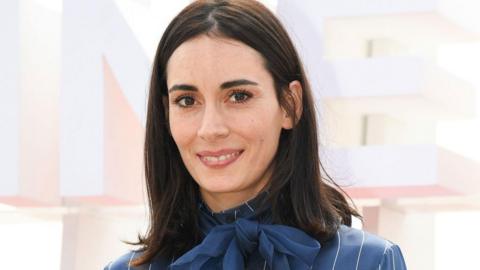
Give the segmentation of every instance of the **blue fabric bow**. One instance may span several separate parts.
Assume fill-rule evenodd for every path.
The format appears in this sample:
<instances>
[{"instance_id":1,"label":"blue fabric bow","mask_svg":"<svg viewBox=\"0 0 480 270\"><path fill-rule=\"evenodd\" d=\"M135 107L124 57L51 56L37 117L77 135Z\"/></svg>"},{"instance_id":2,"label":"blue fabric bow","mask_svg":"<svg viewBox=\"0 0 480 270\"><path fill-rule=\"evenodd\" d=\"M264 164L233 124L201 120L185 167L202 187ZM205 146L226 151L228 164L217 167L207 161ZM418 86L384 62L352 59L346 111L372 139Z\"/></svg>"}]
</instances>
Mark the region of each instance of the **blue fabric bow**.
<instances>
[{"instance_id":1,"label":"blue fabric bow","mask_svg":"<svg viewBox=\"0 0 480 270\"><path fill-rule=\"evenodd\" d=\"M245 261L252 252L258 251L263 258L265 259L269 269L311 269L312 266L321 246L319 242L300 230L295 228L283 225L276 225L260 224L256 221L242 218L231 224L223 225L218 225L211 230L201 243L183 255L170 265L172 270L181 270L190 269L194 270L211 269L222 269L245 270Z\"/></svg>"}]
</instances>

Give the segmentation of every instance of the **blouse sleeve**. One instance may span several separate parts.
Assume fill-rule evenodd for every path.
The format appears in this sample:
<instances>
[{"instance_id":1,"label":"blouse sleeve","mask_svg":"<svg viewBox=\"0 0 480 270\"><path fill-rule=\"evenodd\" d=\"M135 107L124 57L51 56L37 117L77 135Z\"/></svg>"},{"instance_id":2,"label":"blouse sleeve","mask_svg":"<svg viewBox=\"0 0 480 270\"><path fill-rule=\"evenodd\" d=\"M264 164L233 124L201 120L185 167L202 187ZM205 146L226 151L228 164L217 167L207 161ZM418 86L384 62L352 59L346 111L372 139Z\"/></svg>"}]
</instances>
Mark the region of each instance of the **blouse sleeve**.
<instances>
[{"instance_id":1,"label":"blouse sleeve","mask_svg":"<svg viewBox=\"0 0 480 270\"><path fill-rule=\"evenodd\" d=\"M118 258L112 261L102 268L105 270L133 270L138 268L130 267L128 265L135 256L136 254L137 256L137 251L129 251Z\"/></svg>"},{"instance_id":2,"label":"blouse sleeve","mask_svg":"<svg viewBox=\"0 0 480 270\"><path fill-rule=\"evenodd\" d=\"M380 270L407 270L406 264L401 251L398 245L393 245L391 246L385 250L383 257L378 268Z\"/></svg>"}]
</instances>

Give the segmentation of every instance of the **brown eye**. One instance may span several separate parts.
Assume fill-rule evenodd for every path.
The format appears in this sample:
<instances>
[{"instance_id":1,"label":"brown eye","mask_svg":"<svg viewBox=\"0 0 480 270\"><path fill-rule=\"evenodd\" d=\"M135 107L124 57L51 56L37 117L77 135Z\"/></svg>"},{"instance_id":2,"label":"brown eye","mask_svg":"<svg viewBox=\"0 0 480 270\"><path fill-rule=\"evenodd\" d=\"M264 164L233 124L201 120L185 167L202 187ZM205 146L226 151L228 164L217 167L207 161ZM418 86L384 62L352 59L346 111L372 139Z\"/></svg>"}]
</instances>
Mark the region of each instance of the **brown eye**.
<instances>
[{"instance_id":1,"label":"brown eye","mask_svg":"<svg viewBox=\"0 0 480 270\"><path fill-rule=\"evenodd\" d=\"M248 92L244 90L236 90L231 94L230 99L234 98L233 99L232 101L235 103L242 103L248 101L248 100L252 95Z\"/></svg>"},{"instance_id":2,"label":"brown eye","mask_svg":"<svg viewBox=\"0 0 480 270\"><path fill-rule=\"evenodd\" d=\"M175 100L175 104L179 105L181 107L189 107L195 104L195 99L193 97L189 96L182 96Z\"/></svg>"}]
</instances>

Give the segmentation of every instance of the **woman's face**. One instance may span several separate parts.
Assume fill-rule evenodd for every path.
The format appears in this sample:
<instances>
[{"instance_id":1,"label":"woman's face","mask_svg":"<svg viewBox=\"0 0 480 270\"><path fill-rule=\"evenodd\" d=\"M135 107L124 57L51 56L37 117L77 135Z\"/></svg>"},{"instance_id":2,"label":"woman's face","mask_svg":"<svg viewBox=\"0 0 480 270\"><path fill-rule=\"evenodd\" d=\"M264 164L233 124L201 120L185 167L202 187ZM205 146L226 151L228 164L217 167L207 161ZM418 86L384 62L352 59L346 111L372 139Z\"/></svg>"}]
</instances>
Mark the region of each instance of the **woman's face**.
<instances>
[{"instance_id":1,"label":"woman's face","mask_svg":"<svg viewBox=\"0 0 480 270\"><path fill-rule=\"evenodd\" d=\"M268 183L270 171L269 167L277 150L281 129L290 127L289 121L277 100L272 77L264 67L263 60L259 53L241 42L229 39L213 38L203 35L184 43L176 49L169 60L167 68L167 84L169 91L169 123L172 135L186 167L199 186L202 196L213 210L226 209L253 197Z\"/></svg>"}]
</instances>

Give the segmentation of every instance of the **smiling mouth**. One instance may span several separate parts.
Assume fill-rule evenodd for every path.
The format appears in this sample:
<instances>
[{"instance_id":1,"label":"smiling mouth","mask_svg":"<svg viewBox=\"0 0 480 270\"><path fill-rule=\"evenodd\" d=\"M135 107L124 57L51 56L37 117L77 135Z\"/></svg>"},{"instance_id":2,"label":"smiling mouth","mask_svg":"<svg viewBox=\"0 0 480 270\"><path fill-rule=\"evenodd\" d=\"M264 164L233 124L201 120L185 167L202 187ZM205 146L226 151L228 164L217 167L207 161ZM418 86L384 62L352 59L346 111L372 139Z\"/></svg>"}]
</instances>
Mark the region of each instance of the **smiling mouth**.
<instances>
[{"instance_id":1,"label":"smiling mouth","mask_svg":"<svg viewBox=\"0 0 480 270\"><path fill-rule=\"evenodd\" d=\"M240 150L240 151L218 156L200 156L199 154L199 158L202 162L204 164L209 167L215 168L219 168L224 167L232 163L237 160L244 150Z\"/></svg>"}]
</instances>

